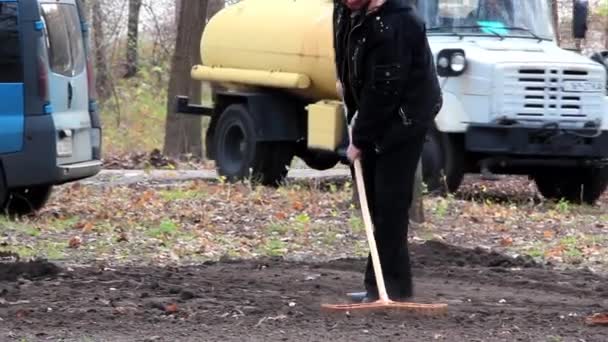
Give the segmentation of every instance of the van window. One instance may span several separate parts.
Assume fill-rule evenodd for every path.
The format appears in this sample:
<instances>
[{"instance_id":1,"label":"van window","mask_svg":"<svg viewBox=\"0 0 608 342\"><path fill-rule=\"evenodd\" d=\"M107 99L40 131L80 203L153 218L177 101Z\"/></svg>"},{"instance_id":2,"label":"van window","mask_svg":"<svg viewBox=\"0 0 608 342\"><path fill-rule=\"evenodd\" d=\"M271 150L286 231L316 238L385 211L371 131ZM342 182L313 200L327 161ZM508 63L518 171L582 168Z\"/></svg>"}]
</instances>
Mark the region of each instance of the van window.
<instances>
[{"instance_id":1,"label":"van window","mask_svg":"<svg viewBox=\"0 0 608 342\"><path fill-rule=\"evenodd\" d=\"M55 73L70 77L78 74L84 71L86 61L81 26L76 6L68 4L42 4L43 18L45 22L47 37L47 45L51 70Z\"/></svg>"},{"instance_id":2,"label":"van window","mask_svg":"<svg viewBox=\"0 0 608 342\"><path fill-rule=\"evenodd\" d=\"M23 80L23 73L21 57L21 51L19 35L18 18L18 8L16 2L6 3L0 2L0 83L21 83Z\"/></svg>"}]
</instances>

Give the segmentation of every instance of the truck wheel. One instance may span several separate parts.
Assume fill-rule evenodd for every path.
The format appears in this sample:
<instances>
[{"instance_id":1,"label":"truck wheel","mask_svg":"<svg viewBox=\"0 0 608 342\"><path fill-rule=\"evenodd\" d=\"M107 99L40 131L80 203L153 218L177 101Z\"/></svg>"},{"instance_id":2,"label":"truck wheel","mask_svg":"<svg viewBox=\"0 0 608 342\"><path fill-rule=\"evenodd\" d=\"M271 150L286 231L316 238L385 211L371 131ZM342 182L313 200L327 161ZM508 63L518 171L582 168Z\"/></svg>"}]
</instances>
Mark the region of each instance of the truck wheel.
<instances>
[{"instance_id":1,"label":"truck wheel","mask_svg":"<svg viewBox=\"0 0 608 342\"><path fill-rule=\"evenodd\" d=\"M597 201L608 187L608 167L602 168L594 168L579 170L574 170L567 172L559 172L536 174L533 178L540 193L547 199L559 200L564 199L570 202L579 204L584 203L592 205Z\"/></svg>"},{"instance_id":2,"label":"truck wheel","mask_svg":"<svg viewBox=\"0 0 608 342\"><path fill-rule=\"evenodd\" d=\"M213 136L214 155L219 175L224 176L230 181L236 181L250 178L254 182L274 186L280 184L287 174L287 167L291 162L294 152L292 144L288 142L258 142L256 138L256 131L255 122L249 113L246 106L239 104L234 104L227 107L220 117Z\"/></svg>"},{"instance_id":3,"label":"truck wheel","mask_svg":"<svg viewBox=\"0 0 608 342\"><path fill-rule=\"evenodd\" d=\"M448 135L443 134L433 128L427 135L422 154L423 172L423 179L429 192L437 192L443 194L456 192L461 184L464 177L464 148L463 144Z\"/></svg>"},{"instance_id":4,"label":"truck wheel","mask_svg":"<svg viewBox=\"0 0 608 342\"><path fill-rule=\"evenodd\" d=\"M49 199L53 188L51 185L42 185L31 187L11 190L8 200L6 201L5 208L9 215L22 216L31 214L42 209Z\"/></svg>"},{"instance_id":5,"label":"truck wheel","mask_svg":"<svg viewBox=\"0 0 608 342\"><path fill-rule=\"evenodd\" d=\"M607 167L597 168L593 168L588 170L589 176L585 177L583 197L584 202L590 205L594 205L597 201L601 197L608 187L608 165Z\"/></svg>"},{"instance_id":6,"label":"truck wheel","mask_svg":"<svg viewBox=\"0 0 608 342\"><path fill-rule=\"evenodd\" d=\"M329 153L306 151L299 156L310 168L321 171L330 169L336 166L341 159L336 155Z\"/></svg>"}]
</instances>

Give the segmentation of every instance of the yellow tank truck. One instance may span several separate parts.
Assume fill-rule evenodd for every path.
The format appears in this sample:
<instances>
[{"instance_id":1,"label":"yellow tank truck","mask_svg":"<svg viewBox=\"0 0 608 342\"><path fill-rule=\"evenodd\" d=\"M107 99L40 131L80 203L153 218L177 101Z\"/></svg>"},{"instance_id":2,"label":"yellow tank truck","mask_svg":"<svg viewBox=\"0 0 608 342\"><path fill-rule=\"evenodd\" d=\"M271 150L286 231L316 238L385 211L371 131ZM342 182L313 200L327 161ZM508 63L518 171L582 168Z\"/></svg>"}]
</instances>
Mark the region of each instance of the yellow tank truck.
<instances>
[{"instance_id":1,"label":"yellow tank truck","mask_svg":"<svg viewBox=\"0 0 608 342\"><path fill-rule=\"evenodd\" d=\"M312 168L319 170L332 168L345 159L345 151L348 143L345 119L336 88L332 31L332 0L245 0L237 4L224 8L208 21L201 40L201 65L192 66L191 78L211 84L211 103L200 105L189 104L186 97L178 97L178 112L212 116L206 136L207 157L215 161L219 174L231 180L250 178L267 185L277 184L283 179L294 156L298 156Z\"/></svg>"},{"instance_id":2,"label":"yellow tank truck","mask_svg":"<svg viewBox=\"0 0 608 342\"><path fill-rule=\"evenodd\" d=\"M430 191L457 191L466 173L526 175L534 180L540 193L547 198L594 203L608 187L608 100L606 71L601 64L559 46L553 29L550 2L543 0L503 0L505 16L487 17L497 2L485 0L412 0L427 26L427 35L434 54L445 103L429 133L422 153L423 179ZM210 20L201 39L201 65L193 66L192 77L211 85L211 103L193 106L183 97L179 102L178 112L211 115L211 123L207 133L207 149L210 158L215 160L220 174L234 180L252 176L266 184L275 184L286 175L286 167L296 155L314 169L330 168L343 160L348 141L345 120L335 85L332 26L333 2L329 0L243 0L238 4L225 8ZM573 29L575 38L585 38L588 1L576 0L573 4Z\"/></svg>"}]
</instances>

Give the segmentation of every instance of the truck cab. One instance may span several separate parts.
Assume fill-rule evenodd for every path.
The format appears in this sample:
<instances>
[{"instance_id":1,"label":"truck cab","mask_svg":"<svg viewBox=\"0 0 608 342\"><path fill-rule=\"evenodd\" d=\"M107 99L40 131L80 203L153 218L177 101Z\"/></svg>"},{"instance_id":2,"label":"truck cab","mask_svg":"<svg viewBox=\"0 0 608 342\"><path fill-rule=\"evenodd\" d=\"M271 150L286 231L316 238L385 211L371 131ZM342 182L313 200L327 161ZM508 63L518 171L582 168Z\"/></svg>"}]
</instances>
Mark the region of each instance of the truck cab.
<instances>
[{"instance_id":1,"label":"truck cab","mask_svg":"<svg viewBox=\"0 0 608 342\"><path fill-rule=\"evenodd\" d=\"M431 190L456 192L466 173L481 173L492 178L493 174L511 174L526 175L533 179L544 197L579 202L594 203L608 186L608 168L604 167L608 156L608 114L606 106L606 69L600 64L581 54L560 48L556 42L549 2L545 0L431 0L417 2L418 11L426 22L429 42L436 57L437 68L444 95L444 105L428 138L423 154L424 179Z\"/></svg>"},{"instance_id":2,"label":"truck cab","mask_svg":"<svg viewBox=\"0 0 608 342\"><path fill-rule=\"evenodd\" d=\"M94 94L94 80L88 44L88 29L81 0L0 0L0 104L0 212L23 215L41 209L49 199L53 186L93 176L101 170L101 127Z\"/></svg>"}]
</instances>

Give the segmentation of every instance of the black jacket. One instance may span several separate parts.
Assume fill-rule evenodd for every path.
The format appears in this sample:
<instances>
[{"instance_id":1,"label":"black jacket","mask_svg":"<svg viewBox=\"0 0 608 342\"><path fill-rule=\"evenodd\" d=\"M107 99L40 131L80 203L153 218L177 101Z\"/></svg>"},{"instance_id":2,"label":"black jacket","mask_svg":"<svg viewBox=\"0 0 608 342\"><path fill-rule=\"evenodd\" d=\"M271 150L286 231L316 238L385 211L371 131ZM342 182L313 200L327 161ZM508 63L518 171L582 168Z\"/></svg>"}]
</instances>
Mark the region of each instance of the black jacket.
<instances>
[{"instance_id":1,"label":"black jacket","mask_svg":"<svg viewBox=\"0 0 608 342\"><path fill-rule=\"evenodd\" d=\"M351 123L356 111L357 115L353 127L353 144L361 149L370 148L383 149L406 140L413 126L429 127L442 105L441 89L439 85L433 56L427 40L425 24L406 0L389 0L376 11L369 13L353 13L339 0L334 0L334 44L336 60L337 76L343 85L345 103L348 109L348 122Z\"/></svg>"}]
</instances>

